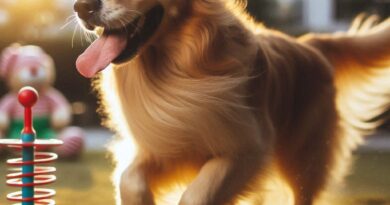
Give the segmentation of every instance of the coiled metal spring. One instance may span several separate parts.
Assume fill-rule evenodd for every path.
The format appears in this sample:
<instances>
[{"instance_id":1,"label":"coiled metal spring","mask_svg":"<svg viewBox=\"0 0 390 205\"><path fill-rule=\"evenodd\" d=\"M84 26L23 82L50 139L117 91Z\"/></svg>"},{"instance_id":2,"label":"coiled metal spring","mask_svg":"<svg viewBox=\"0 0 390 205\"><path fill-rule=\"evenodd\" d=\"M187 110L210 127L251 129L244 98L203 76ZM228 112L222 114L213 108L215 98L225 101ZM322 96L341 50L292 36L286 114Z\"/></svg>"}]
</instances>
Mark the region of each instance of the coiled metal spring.
<instances>
[{"instance_id":1,"label":"coiled metal spring","mask_svg":"<svg viewBox=\"0 0 390 205\"><path fill-rule=\"evenodd\" d=\"M52 198L56 193L54 190L45 188L34 188L37 186L47 185L56 181L56 177L54 174L56 168L45 165L54 161L58 158L57 154L53 153L37 151L35 150L46 150L54 146L58 146L62 144L62 141L54 139L48 140L35 140L35 132L32 126L32 111L31 107L35 104L38 99L38 94L32 87L24 87L19 93L19 101L25 108L25 119L24 128L22 132L21 139L16 140L12 139L4 139L0 140L0 145L6 145L22 152L22 157L7 160L7 164L10 166L15 167L10 170L14 173L7 174L7 185L14 187L19 187L23 190L8 194L7 199L14 202L21 202L17 204L28 205L53 205L56 203Z\"/></svg>"}]
</instances>

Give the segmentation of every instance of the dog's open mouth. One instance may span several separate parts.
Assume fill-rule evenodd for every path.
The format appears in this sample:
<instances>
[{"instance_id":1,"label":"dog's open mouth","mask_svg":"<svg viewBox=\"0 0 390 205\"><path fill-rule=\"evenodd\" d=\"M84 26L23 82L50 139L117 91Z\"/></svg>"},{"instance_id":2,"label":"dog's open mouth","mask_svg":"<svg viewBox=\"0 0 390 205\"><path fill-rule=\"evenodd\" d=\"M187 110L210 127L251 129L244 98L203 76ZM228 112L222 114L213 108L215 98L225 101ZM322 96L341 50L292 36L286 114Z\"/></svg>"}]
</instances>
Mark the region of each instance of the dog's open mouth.
<instances>
[{"instance_id":1,"label":"dog's open mouth","mask_svg":"<svg viewBox=\"0 0 390 205\"><path fill-rule=\"evenodd\" d=\"M84 76L89 78L94 76L97 73L105 68L111 63L120 64L130 59L136 55L141 46L151 38L158 28L162 21L164 13L164 8L160 5L158 5L149 10L145 15L136 19L123 28L111 30L105 28L103 34L88 47L85 52L78 57L76 64L78 71Z\"/></svg>"}]
</instances>

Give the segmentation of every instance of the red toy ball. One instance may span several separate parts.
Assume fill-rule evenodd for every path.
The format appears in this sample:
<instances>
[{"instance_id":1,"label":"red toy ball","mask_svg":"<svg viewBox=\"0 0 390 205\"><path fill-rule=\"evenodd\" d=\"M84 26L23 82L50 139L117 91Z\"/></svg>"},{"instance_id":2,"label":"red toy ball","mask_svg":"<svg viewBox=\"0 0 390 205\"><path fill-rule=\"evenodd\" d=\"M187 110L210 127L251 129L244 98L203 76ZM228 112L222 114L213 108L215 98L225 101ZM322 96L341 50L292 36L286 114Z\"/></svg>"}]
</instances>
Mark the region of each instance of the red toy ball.
<instances>
[{"instance_id":1,"label":"red toy ball","mask_svg":"<svg viewBox=\"0 0 390 205\"><path fill-rule=\"evenodd\" d=\"M19 102L25 107L31 107L37 102L38 98L38 93L34 88L30 87L25 87L19 91L18 98Z\"/></svg>"}]
</instances>

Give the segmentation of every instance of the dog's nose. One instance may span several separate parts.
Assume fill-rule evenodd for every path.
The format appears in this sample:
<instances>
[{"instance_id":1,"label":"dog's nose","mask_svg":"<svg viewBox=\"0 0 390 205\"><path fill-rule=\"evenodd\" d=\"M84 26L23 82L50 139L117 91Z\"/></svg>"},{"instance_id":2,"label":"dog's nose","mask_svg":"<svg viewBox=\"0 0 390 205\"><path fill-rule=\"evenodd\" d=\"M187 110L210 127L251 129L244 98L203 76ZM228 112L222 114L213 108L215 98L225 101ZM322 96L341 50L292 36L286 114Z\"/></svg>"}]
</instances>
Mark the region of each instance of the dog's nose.
<instances>
[{"instance_id":1,"label":"dog's nose","mask_svg":"<svg viewBox=\"0 0 390 205\"><path fill-rule=\"evenodd\" d=\"M77 12L79 17L84 20L86 21L90 19L94 13L100 10L101 6L102 5L101 0L77 0L75 4L74 3L74 8L75 12Z\"/></svg>"}]
</instances>

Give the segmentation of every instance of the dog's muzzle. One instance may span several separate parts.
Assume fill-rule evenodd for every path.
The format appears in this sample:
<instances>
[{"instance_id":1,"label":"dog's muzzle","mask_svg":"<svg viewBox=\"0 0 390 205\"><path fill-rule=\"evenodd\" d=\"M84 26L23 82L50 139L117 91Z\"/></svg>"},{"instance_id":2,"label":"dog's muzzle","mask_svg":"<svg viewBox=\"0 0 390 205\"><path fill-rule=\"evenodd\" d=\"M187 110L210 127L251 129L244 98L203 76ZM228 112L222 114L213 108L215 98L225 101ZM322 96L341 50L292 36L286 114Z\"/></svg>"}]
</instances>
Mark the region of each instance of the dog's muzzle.
<instances>
[{"instance_id":1,"label":"dog's muzzle","mask_svg":"<svg viewBox=\"0 0 390 205\"><path fill-rule=\"evenodd\" d=\"M74 5L74 10L78 15L79 18L86 22L87 22L92 18L94 14L101 10L102 6L102 4L101 0L77 0L75 4Z\"/></svg>"}]
</instances>

